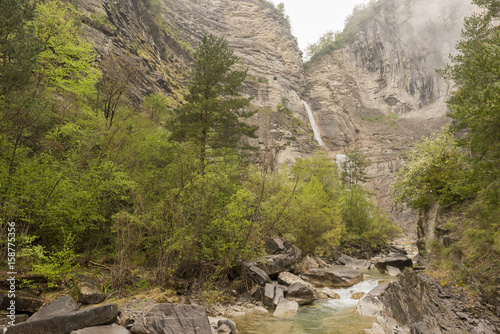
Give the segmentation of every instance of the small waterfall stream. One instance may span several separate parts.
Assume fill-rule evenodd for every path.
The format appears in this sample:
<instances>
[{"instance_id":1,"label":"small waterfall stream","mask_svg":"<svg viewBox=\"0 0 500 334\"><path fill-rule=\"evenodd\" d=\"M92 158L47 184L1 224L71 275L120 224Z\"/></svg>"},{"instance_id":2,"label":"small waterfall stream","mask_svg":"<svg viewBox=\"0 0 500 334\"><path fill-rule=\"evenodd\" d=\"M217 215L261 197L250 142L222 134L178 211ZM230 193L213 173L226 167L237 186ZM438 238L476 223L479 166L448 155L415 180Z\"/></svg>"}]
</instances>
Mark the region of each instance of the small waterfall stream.
<instances>
[{"instance_id":1,"label":"small waterfall stream","mask_svg":"<svg viewBox=\"0 0 500 334\"><path fill-rule=\"evenodd\" d=\"M353 294L359 292L367 293L377 286L380 280L393 280L395 278L382 275L377 270L364 272L365 280L349 288L332 289L340 296L340 299L317 300L313 304L305 306L301 306L298 313L294 317L288 318L273 318L272 316L252 318L235 319L240 334L276 334L280 333L293 334L363 334L364 330L372 327L375 319L358 315L355 310L359 300L353 298Z\"/></svg>"},{"instance_id":2,"label":"small waterfall stream","mask_svg":"<svg viewBox=\"0 0 500 334\"><path fill-rule=\"evenodd\" d=\"M301 100L305 107L308 115L311 126L313 130L314 136L320 146L326 147L323 141L322 140L320 132L318 127L314 118L314 116L310 107L304 100Z\"/></svg>"}]
</instances>

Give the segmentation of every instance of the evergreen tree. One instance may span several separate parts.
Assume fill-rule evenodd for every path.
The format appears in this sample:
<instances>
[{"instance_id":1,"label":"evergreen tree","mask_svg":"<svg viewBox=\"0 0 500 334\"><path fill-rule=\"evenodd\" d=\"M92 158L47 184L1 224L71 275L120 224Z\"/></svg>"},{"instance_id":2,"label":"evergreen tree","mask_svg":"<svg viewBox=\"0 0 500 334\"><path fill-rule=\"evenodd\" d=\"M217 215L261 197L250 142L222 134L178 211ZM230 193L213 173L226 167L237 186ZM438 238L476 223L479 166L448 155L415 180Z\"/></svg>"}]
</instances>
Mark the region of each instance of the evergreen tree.
<instances>
[{"instance_id":1,"label":"evergreen tree","mask_svg":"<svg viewBox=\"0 0 500 334\"><path fill-rule=\"evenodd\" d=\"M251 99L239 96L240 89L248 70L237 70L232 68L237 62L237 58L233 57L233 51L228 45L224 38L218 38L212 34L204 36L201 45L195 50L195 67L191 74L191 82L189 88L189 93L185 98L187 102L180 110L177 119L176 128L173 132L173 138L180 141L192 141L196 143L199 151L200 169L200 175L204 174L209 154L217 154L221 149L234 148L251 148L247 145L242 145L241 136L256 138L257 127L248 125L242 120L251 117L255 112L247 111Z\"/></svg>"}]
</instances>

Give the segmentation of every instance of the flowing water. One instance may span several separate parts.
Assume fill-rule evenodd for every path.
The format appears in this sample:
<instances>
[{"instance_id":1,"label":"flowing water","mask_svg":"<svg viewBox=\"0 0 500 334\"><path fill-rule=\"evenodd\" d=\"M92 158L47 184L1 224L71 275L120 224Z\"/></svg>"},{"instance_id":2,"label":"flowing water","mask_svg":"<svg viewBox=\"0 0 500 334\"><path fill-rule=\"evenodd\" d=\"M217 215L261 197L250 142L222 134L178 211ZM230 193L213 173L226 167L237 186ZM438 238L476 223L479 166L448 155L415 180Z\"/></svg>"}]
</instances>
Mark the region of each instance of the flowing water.
<instances>
[{"instance_id":1,"label":"flowing water","mask_svg":"<svg viewBox=\"0 0 500 334\"><path fill-rule=\"evenodd\" d=\"M302 100L307 112L311 126L313 130L314 136L317 141L319 145L325 147L325 145L323 141L322 140L320 132L313 115L312 111L310 107L306 102Z\"/></svg>"},{"instance_id":2,"label":"flowing water","mask_svg":"<svg viewBox=\"0 0 500 334\"><path fill-rule=\"evenodd\" d=\"M342 289L333 289L340 297L340 299L317 300L313 304L306 306L301 306L298 313L294 317L284 319L274 318L270 316L259 318L247 318L236 320L238 330L240 334L351 334L364 333L364 329L372 328L375 319L358 315L355 311L358 300L352 299L352 293L361 292L367 293L377 286L380 279L389 280L393 278L379 274L378 271L369 271L364 274L365 280L351 287Z\"/></svg>"}]
</instances>

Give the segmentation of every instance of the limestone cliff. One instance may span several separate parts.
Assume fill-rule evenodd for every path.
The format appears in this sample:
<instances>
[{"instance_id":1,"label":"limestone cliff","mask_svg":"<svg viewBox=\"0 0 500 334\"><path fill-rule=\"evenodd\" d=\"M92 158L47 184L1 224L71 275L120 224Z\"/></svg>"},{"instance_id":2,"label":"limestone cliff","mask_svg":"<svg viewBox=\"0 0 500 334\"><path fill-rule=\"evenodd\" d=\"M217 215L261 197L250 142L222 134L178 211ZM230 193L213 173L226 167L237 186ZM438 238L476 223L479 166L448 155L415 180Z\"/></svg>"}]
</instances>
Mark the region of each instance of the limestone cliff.
<instances>
[{"instance_id":1,"label":"limestone cliff","mask_svg":"<svg viewBox=\"0 0 500 334\"><path fill-rule=\"evenodd\" d=\"M298 48L296 38L292 36L289 25L271 4L262 0L167 0L163 1L145 0L75 0L83 18L85 35L92 41L101 57L101 61L128 71L129 97L139 104L143 97L156 91L169 96L170 106L175 109L181 102L183 93L189 80L188 73L193 61L193 50L199 43L204 34L210 33L225 37L237 57L241 60L238 66L249 67L248 75L242 94L254 97L251 103L260 110L252 121L260 126L258 145L271 155L277 164L293 161L314 149L314 140L308 126L306 113L300 99L304 84L304 76L301 52ZM294 115L288 115L277 111L277 105L284 102Z\"/></svg>"},{"instance_id":2,"label":"limestone cliff","mask_svg":"<svg viewBox=\"0 0 500 334\"><path fill-rule=\"evenodd\" d=\"M439 77L435 70L446 66L449 54L454 53L454 46L459 38L464 17L472 14L473 8L468 0L446 1L420 0L382 0L371 4L370 16L364 17L353 40L340 49L313 63L306 72L307 88L306 95L316 114L323 138L330 150L339 154L348 146L355 146L368 155L373 164L368 172L373 178L368 187L374 191L379 202L388 211L392 210L392 199L387 192L402 153L423 135L427 135L437 130L446 123L446 99L452 87L451 83ZM416 216L407 210L392 213L409 234L414 234Z\"/></svg>"}]
</instances>

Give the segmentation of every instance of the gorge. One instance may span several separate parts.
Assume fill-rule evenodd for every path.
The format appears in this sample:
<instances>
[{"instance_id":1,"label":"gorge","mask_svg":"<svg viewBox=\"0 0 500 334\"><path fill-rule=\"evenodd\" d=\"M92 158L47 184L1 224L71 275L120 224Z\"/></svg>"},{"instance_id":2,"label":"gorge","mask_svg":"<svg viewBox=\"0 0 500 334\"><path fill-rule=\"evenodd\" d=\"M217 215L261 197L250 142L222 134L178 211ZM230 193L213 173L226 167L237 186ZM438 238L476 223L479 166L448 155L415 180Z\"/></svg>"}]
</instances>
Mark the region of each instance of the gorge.
<instances>
[{"instance_id":1,"label":"gorge","mask_svg":"<svg viewBox=\"0 0 500 334\"><path fill-rule=\"evenodd\" d=\"M254 333L254 320L236 320L246 314L264 314L268 331L329 332L332 319L316 322L316 311L324 317L341 303L342 313L369 333L500 333L498 197L495 130L478 131L492 136L468 142L468 123L455 131L456 145L445 135L432 135L452 122L449 115L480 108L458 105L451 114L448 102L468 94L453 92L467 80L439 70L445 69L470 24L463 21L477 11L493 19L483 26L492 27L472 49L498 59L498 45L487 40L497 38L498 3L493 0L372 0L354 10L342 32L338 32L305 62L283 7L266 0L23 0L1 3L0 58L0 240L7 240L9 226L16 226L16 245L1 244L0 262L20 271L14 288L43 296L17 296L18 319L25 319L60 294L72 295L68 310L1 330L9 334L68 322L68 312L85 323L64 333L89 327L86 314L96 314L100 325L125 327L122 332L144 333L151 323L209 330L205 312L234 319L244 333ZM497 115L498 69L494 68L476 86L492 88L472 101ZM220 70L228 75L213 81L201 66L214 63L224 54L237 61ZM304 326L269 316L283 307L292 314L313 300L295 317ZM215 318L212 332L235 333L232 320ZM412 179L400 176L403 169L419 181L395 202L399 190L390 185L412 185ZM205 36L213 36L212 42L223 51L214 56ZM497 63L479 56L472 64ZM0 290L0 304L8 306L9 298ZM498 119L488 114L485 118L493 128ZM340 283L326 275L342 275ZM97 302L107 305L86 309ZM234 139L237 126L242 137ZM206 86L195 80L205 78ZM347 298L334 301L339 294Z\"/></svg>"}]
</instances>

